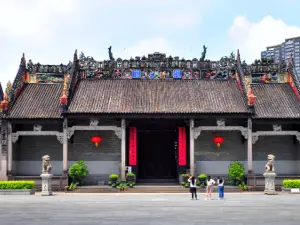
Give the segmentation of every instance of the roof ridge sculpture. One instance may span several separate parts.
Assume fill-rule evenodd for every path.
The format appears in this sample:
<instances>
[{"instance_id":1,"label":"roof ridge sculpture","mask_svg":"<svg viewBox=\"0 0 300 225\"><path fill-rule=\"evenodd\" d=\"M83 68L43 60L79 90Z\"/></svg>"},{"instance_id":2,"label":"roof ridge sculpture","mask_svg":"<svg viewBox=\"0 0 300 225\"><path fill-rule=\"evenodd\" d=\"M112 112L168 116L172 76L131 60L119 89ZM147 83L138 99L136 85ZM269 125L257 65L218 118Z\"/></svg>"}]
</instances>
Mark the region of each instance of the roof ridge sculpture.
<instances>
[{"instance_id":1,"label":"roof ridge sculpture","mask_svg":"<svg viewBox=\"0 0 300 225\"><path fill-rule=\"evenodd\" d=\"M288 81L296 96L297 96L298 100L300 100L300 86L298 78L295 73L296 73L295 68L294 70L294 65L292 56L288 58L288 62L287 71L290 76L290 77L289 81Z\"/></svg>"},{"instance_id":2,"label":"roof ridge sculpture","mask_svg":"<svg viewBox=\"0 0 300 225\"><path fill-rule=\"evenodd\" d=\"M66 113L68 109L69 104L72 98L78 82L79 81L78 72L78 61L77 50L76 48L73 58L73 62L68 74L65 76L64 85L64 86L61 98L60 97L61 109L62 114Z\"/></svg>"},{"instance_id":3,"label":"roof ridge sculpture","mask_svg":"<svg viewBox=\"0 0 300 225\"><path fill-rule=\"evenodd\" d=\"M8 112L10 108L11 108L21 92L22 89L25 82L26 66L25 54L23 52L19 66L19 68L12 85L10 81L8 81L7 87L5 91L3 100L1 103L1 108L2 112L6 115Z\"/></svg>"},{"instance_id":4,"label":"roof ridge sculpture","mask_svg":"<svg viewBox=\"0 0 300 225\"><path fill-rule=\"evenodd\" d=\"M245 102L247 102L248 108L249 109L252 111L253 111L253 107L256 99L256 97L253 93L251 89L250 83L247 83L245 79L245 73L244 75L245 69L245 68L241 62L240 53L238 49L237 54L236 64L237 68L237 74L236 78L238 83L238 85L241 91L243 96L244 96Z\"/></svg>"}]
</instances>

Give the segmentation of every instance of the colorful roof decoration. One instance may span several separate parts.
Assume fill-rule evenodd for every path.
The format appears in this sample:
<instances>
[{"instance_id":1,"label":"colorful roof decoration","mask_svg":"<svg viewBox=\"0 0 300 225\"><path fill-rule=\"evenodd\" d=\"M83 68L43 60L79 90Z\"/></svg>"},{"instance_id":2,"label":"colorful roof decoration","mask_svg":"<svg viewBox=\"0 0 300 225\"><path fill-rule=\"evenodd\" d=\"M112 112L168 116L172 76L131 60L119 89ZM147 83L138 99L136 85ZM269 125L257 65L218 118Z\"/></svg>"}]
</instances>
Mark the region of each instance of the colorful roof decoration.
<instances>
[{"instance_id":1,"label":"colorful roof decoration","mask_svg":"<svg viewBox=\"0 0 300 225\"><path fill-rule=\"evenodd\" d=\"M137 57L129 59L114 59L111 46L108 50L109 54L109 60L97 61L92 57L87 57L82 53L77 58L77 50L74 55L73 60L66 65L49 65L33 64L30 59L26 65L25 56L22 57L19 69L13 84L9 83L1 102L1 111L9 117L30 118L30 113L34 114L31 118L60 118L52 108L58 103L59 115L64 116L70 113L236 113L235 109L240 113L256 113L256 105L262 105L260 91L255 85L266 85L271 90L271 84L282 84L289 85L291 92L298 100L299 105L300 91L299 82L294 69L292 60L278 64L266 61L257 61L250 65L241 60L239 50L236 57L232 52L229 57L225 56L218 61L212 61L205 58L207 49L204 45L201 58L187 59L169 56L165 54L156 52L147 56ZM41 108L39 116L23 108L46 101L38 97L37 93L43 93L49 98L47 102L52 105L47 107L37 106ZM279 92L283 90L278 88L274 91ZM59 97L55 94L60 91Z\"/></svg>"}]
</instances>

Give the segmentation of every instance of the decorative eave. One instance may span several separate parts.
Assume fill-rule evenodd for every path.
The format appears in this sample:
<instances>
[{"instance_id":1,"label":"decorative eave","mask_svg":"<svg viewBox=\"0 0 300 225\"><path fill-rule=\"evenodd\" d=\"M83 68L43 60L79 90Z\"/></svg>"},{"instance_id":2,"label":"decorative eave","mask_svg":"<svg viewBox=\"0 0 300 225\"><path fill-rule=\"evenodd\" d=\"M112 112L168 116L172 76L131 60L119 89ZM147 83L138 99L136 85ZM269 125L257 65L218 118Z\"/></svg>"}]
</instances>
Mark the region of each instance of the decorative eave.
<instances>
[{"instance_id":1,"label":"decorative eave","mask_svg":"<svg viewBox=\"0 0 300 225\"><path fill-rule=\"evenodd\" d=\"M256 97L253 93L250 86L250 83L247 83L245 79L244 73L244 69L241 62L239 50L238 49L237 54L236 64L237 70L236 79L240 90L248 106L248 109L252 112L253 112L253 108Z\"/></svg>"},{"instance_id":2,"label":"decorative eave","mask_svg":"<svg viewBox=\"0 0 300 225\"><path fill-rule=\"evenodd\" d=\"M9 81L6 88L3 99L1 103L1 110L4 114L5 115L7 114L10 108L11 108L21 92L24 84L25 83L26 65L25 54L23 53L19 67L17 74L12 85L10 81Z\"/></svg>"},{"instance_id":3,"label":"decorative eave","mask_svg":"<svg viewBox=\"0 0 300 225\"><path fill-rule=\"evenodd\" d=\"M293 58L291 56L288 60L288 64L287 71L289 76L288 79L288 83L289 83L291 87L298 99L299 101L300 99L300 86L298 78L295 73L293 62Z\"/></svg>"},{"instance_id":4,"label":"decorative eave","mask_svg":"<svg viewBox=\"0 0 300 225\"><path fill-rule=\"evenodd\" d=\"M62 114L67 113L68 107L72 97L74 91L78 82L78 61L77 50L75 50L72 66L69 69L69 73L65 76L64 85L64 86L61 98L60 97L61 105L61 110Z\"/></svg>"}]
</instances>

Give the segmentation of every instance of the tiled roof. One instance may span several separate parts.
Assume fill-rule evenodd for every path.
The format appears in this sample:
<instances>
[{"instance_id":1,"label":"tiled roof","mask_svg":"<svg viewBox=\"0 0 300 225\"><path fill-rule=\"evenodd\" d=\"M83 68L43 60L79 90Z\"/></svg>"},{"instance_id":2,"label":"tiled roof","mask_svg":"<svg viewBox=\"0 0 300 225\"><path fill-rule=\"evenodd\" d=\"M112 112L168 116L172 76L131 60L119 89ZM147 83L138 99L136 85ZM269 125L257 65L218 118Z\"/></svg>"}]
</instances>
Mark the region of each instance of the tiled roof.
<instances>
[{"instance_id":1,"label":"tiled roof","mask_svg":"<svg viewBox=\"0 0 300 225\"><path fill-rule=\"evenodd\" d=\"M252 89L254 93L257 97L254 107L255 111L255 118L300 118L300 102L296 96L288 83L281 84L252 84Z\"/></svg>"},{"instance_id":2,"label":"tiled roof","mask_svg":"<svg viewBox=\"0 0 300 225\"><path fill-rule=\"evenodd\" d=\"M246 105L235 80L222 81L214 80L136 80L82 80L79 84L74 96L69 107L69 113L247 113Z\"/></svg>"},{"instance_id":3,"label":"tiled roof","mask_svg":"<svg viewBox=\"0 0 300 225\"><path fill-rule=\"evenodd\" d=\"M60 99L62 92L63 84L26 84L9 113L9 118L25 118L29 119L56 118L61 118L60 105Z\"/></svg>"}]
</instances>

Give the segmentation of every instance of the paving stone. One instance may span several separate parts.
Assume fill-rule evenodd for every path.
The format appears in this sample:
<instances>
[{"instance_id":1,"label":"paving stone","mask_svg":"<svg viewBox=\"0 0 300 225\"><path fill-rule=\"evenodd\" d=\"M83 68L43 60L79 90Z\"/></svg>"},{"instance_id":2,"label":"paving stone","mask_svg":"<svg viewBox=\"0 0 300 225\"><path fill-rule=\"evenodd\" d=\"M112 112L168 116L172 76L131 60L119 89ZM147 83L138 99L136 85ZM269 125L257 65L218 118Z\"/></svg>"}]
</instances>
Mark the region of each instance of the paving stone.
<instances>
[{"instance_id":1,"label":"paving stone","mask_svg":"<svg viewBox=\"0 0 300 225\"><path fill-rule=\"evenodd\" d=\"M170 224L176 225L189 224L233 224L266 225L270 224L275 225L288 225L299 224L300 216L299 212L300 200L300 195L283 194L272 196L267 196L260 193L243 194L235 193L225 194L225 200L218 200L214 194L214 199L205 201L203 194L199 194L199 200L190 200L190 194L154 194L114 193L112 194L60 194L52 196L39 196L39 194L31 196L13 196L5 195L0 197L0 224L9 225L19 224L42 225L64 225L71 224L75 225L80 224L84 225L95 224L111 225L120 224L124 225L147 224L161 225Z\"/></svg>"}]
</instances>

